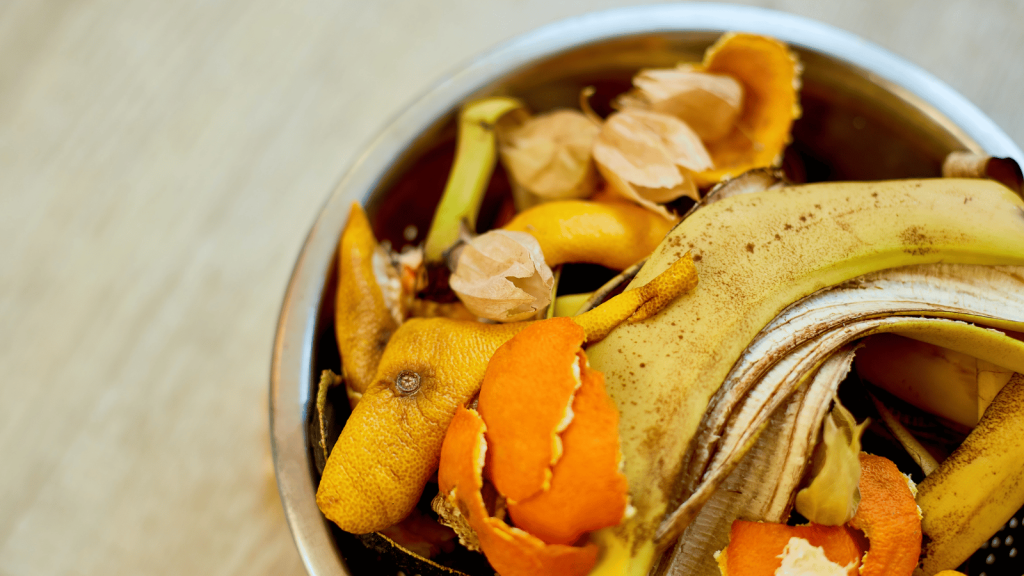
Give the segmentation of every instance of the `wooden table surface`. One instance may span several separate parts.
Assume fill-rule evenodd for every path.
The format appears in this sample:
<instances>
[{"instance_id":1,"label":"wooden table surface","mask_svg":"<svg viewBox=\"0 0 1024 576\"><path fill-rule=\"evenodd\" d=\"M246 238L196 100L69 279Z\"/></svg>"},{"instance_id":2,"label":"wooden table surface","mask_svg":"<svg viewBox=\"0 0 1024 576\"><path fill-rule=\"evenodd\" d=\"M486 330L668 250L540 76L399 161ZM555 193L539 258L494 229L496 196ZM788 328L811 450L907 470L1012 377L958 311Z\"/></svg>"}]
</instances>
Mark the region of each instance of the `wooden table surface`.
<instances>
[{"instance_id":1,"label":"wooden table surface","mask_svg":"<svg viewBox=\"0 0 1024 576\"><path fill-rule=\"evenodd\" d=\"M0 10L0 575L153 574L302 574L304 570L281 512L268 448L267 387L275 320L293 262L318 209L346 167L391 116L455 66L494 44L558 18L627 3L620 0L285 1L281 0L1 0ZM749 2L815 18L849 30L922 66L971 99L1017 142L1023 144L1024 4L1016 0L874 0L839 4L820 0Z\"/></svg>"}]
</instances>

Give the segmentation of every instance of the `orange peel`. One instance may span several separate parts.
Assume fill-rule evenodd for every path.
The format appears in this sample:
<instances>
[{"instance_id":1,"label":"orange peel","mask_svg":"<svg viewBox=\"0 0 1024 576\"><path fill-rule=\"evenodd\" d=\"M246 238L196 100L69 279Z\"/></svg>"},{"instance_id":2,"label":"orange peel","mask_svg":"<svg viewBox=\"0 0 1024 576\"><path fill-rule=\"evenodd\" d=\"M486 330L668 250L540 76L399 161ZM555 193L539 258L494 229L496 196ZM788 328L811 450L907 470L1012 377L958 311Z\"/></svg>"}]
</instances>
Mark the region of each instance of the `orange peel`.
<instances>
[{"instance_id":1,"label":"orange peel","mask_svg":"<svg viewBox=\"0 0 1024 576\"><path fill-rule=\"evenodd\" d=\"M563 454L560 436L574 415L571 406L580 383L579 366L574 370L577 354L586 336L583 328L568 318L555 318L530 325L500 347L489 361L479 394L478 411L488 425L489 467L492 481L499 492L508 498L510 504L521 501L550 488L552 469Z\"/></svg>"},{"instance_id":2,"label":"orange peel","mask_svg":"<svg viewBox=\"0 0 1024 576\"><path fill-rule=\"evenodd\" d=\"M490 324L435 318L411 318L394 332L381 358L374 379L346 423L328 459L317 492L317 502L324 515L347 532L364 533L382 530L404 518L414 507L437 467L445 434L458 406L466 404L479 390L490 358L499 347L531 323ZM698 281L693 261L687 254L645 286L623 292L573 320L583 328L588 342L599 340L620 323L640 321L653 315L675 297L693 288Z\"/></svg>"},{"instance_id":3,"label":"orange peel","mask_svg":"<svg viewBox=\"0 0 1024 576\"><path fill-rule=\"evenodd\" d=\"M466 518L476 533L482 550L494 569L504 576L585 576L596 563L598 550L592 543L581 547L545 543L539 539L507 524L501 519L490 516L483 500L483 470L487 448L484 421L476 411L460 406L457 410L441 450L441 466L438 476L440 490Z\"/></svg>"},{"instance_id":4,"label":"orange peel","mask_svg":"<svg viewBox=\"0 0 1024 576\"><path fill-rule=\"evenodd\" d=\"M625 516L629 507L627 479L619 469L621 458L618 434L619 412L605 390L603 373L587 367L585 355L580 351L581 384L572 402L573 419L561 437L564 453L554 466L549 489L520 502L508 502L509 515L518 527L548 543L557 544L573 544L586 532L618 524Z\"/></svg>"},{"instance_id":5,"label":"orange peel","mask_svg":"<svg viewBox=\"0 0 1024 576\"><path fill-rule=\"evenodd\" d=\"M601 202L577 200L547 202L523 211L504 226L505 230L526 232L536 238L544 255L545 262L551 267L566 263L586 263L597 264L616 270L622 270L649 256L674 225L676 221L631 203L621 201Z\"/></svg>"},{"instance_id":6,"label":"orange peel","mask_svg":"<svg viewBox=\"0 0 1024 576\"><path fill-rule=\"evenodd\" d=\"M745 33L727 33L722 36L705 53L702 64L694 66L694 70L729 75L740 81L744 88L743 110L729 136L705 143L714 165L713 169L695 173L695 179L700 186L710 185L755 168L779 165L783 151L791 138L790 132L793 121L801 115L799 96L801 66L797 58L784 43L769 37Z\"/></svg>"},{"instance_id":7,"label":"orange peel","mask_svg":"<svg viewBox=\"0 0 1024 576\"><path fill-rule=\"evenodd\" d=\"M382 354L392 334L398 325L385 300L383 291L375 275L373 261L378 244L365 213L360 205L354 201L350 209L349 217L341 237L338 251L339 283L336 296L335 331L342 362L342 371L349 394L354 403L372 381Z\"/></svg>"},{"instance_id":8,"label":"orange peel","mask_svg":"<svg viewBox=\"0 0 1024 576\"><path fill-rule=\"evenodd\" d=\"M722 573L726 576L736 575L749 576L773 576L782 563L781 555L792 537L805 539L813 546L821 547L829 560L841 566L854 565L849 573L853 576L857 574L857 565L865 550L862 539L856 531L844 526L827 526L812 524L801 526L735 520L731 527L729 544L719 556L719 563L725 567Z\"/></svg>"},{"instance_id":9,"label":"orange peel","mask_svg":"<svg viewBox=\"0 0 1024 576\"><path fill-rule=\"evenodd\" d=\"M920 558L922 537L921 520L915 498L905 478L893 462L883 457L860 453L861 475L859 486L861 497L857 512L848 525L862 531L869 540L870 546L860 571L861 576L908 576L914 572Z\"/></svg>"}]
</instances>

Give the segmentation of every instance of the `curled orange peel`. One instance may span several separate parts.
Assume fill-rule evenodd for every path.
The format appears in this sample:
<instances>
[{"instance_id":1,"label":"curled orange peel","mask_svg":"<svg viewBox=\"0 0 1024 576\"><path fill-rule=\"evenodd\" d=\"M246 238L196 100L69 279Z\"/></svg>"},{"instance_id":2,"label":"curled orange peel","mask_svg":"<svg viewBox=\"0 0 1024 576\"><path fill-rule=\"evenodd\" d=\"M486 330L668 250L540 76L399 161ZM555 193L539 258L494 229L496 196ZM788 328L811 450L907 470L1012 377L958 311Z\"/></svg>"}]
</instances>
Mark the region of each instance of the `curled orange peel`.
<instances>
[{"instance_id":1,"label":"curled orange peel","mask_svg":"<svg viewBox=\"0 0 1024 576\"><path fill-rule=\"evenodd\" d=\"M557 318L531 324L499 348L489 361L479 394L478 411L488 425L489 463L490 478L499 492L508 498L510 504L521 501L550 488L552 468L562 458L563 450L560 436L574 416L571 406L580 383L577 355L586 335L583 329L569 318Z\"/></svg>"},{"instance_id":2,"label":"curled orange peel","mask_svg":"<svg viewBox=\"0 0 1024 576\"><path fill-rule=\"evenodd\" d=\"M621 458L618 434L619 411L605 391L603 374L588 367L581 351L581 385L572 402L573 419L561 437L564 453L554 466L549 488L523 501L507 503L509 515L518 527L548 543L559 544L572 544L587 532L618 524L625 516L629 507L627 479L619 469Z\"/></svg>"},{"instance_id":3,"label":"curled orange peel","mask_svg":"<svg viewBox=\"0 0 1024 576\"><path fill-rule=\"evenodd\" d=\"M585 576L596 563L598 550L592 543L581 547L547 544L522 530L511 527L501 519L490 516L483 499L483 470L487 448L485 437L486 427L483 420L476 411L460 406L457 410L441 450L441 467L438 475L439 489L466 518L477 535L481 549L494 569L503 576Z\"/></svg>"},{"instance_id":4,"label":"curled orange peel","mask_svg":"<svg viewBox=\"0 0 1024 576\"><path fill-rule=\"evenodd\" d=\"M917 566L921 552L922 530L918 507L906 479L893 462L883 457L860 453L861 476L859 486L861 498L855 515L848 525L862 531L869 540L870 548L864 559L860 572L861 576L910 576Z\"/></svg>"},{"instance_id":5,"label":"curled orange peel","mask_svg":"<svg viewBox=\"0 0 1024 576\"><path fill-rule=\"evenodd\" d=\"M520 213L504 226L505 230L527 232L539 241L547 265L551 267L566 263L586 263L597 264L616 270L622 270L647 257L657 246L674 225L675 221L631 203L621 201L599 202L580 200L566 200L549 202L535 206Z\"/></svg>"},{"instance_id":6,"label":"curled orange peel","mask_svg":"<svg viewBox=\"0 0 1024 576\"><path fill-rule=\"evenodd\" d=\"M856 531L844 526L826 526L815 524L800 526L737 520L732 523L729 544L718 558L724 576L773 576L782 564L781 556L791 537L803 538L812 545L822 548L827 559L841 566L853 566L848 573L852 576L858 575L857 566L865 550L863 540Z\"/></svg>"},{"instance_id":7,"label":"curled orange peel","mask_svg":"<svg viewBox=\"0 0 1024 576\"><path fill-rule=\"evenodd\" d=\"M328 459L317 492L317 502L322 512L342 529L356 534L382 530L404 518L414 507L437 467L444 435L458 406L467 404L479 390L491 355L504 343L531 323L490 324L435 318L411 318L394 332L381 358L372 384L368 387L346 423ZM602 339L619 323L640 321L655 314L671 300L694 287L698 281L692 259L687 254L646 285L622 293L572 319L584 329L588 343Z\"/></svg>"},{"instance_id":8,"label":"curled orange peel","mask_svg":"<svg viewBox=\"0 0 1024 576\"><path fill-rule=\"evenodd\" d=\"M378 244L365 213L360 205L354 201L351 207L348 220L341 237L338 251L339 283L336 298L335 331L342 362L342 372L351 397L356 400L371 383L381 356L391 336L398 324L392 315L385 301L384 295L374 273L373 259Z\"/></svg>"},{"instance_id":9,"label":"curled orange peel","mask_svg":"<svg viewBox=\"0 0 1024 576\"><path fill-rule=\"evenodd\" d=\"M790 142L792 122L801 115L799 96L801 66L797 58L783 42L764 36L736 32L724 34L705 53L702 64L695 66L695 70L730 75L744 86L744 103L741 115L729 135L706 144L715 169L695 173L698 186L707 186L755 168L779 165L784 148Z\"/></svg>"}]
</instances>

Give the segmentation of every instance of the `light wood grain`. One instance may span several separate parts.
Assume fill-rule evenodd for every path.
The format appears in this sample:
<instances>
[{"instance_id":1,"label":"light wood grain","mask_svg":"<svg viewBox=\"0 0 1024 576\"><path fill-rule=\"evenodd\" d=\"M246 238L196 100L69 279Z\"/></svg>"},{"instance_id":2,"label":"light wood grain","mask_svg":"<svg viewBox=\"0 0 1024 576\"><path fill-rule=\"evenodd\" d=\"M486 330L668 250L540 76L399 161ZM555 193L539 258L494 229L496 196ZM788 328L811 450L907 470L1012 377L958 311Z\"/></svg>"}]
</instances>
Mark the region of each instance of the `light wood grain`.
<instances>
[{"instance_id":1,"label":"light wood grain","mask_svg":"<svg viewBox=\"0 0 1024 576\"><path fill-rule=\"evenodd\" d=\"M273 481L267 437L267 384L275 319L292 264L319 206L356 153L402 106L474 54L548 21L625 2L572 0L310 1L6 0L0 4L0 477L0 575L115 574L303 574L283 517ZM843 3L793 0L752 3L799 13L848 29L922 66L964 93L1020 143L1024 141L1024 114L1019 113L1024 77L1023 3L1013 2L879 0Z\"/></svg>"}]
</instances>

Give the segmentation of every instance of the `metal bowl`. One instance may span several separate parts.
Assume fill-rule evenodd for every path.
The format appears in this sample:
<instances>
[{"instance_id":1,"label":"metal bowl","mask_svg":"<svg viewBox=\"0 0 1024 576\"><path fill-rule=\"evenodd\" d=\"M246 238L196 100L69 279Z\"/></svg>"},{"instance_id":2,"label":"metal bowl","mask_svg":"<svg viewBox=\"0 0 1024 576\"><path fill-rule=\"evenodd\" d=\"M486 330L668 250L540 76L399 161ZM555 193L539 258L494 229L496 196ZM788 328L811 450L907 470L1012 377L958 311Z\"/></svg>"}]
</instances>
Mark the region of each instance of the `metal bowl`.
<instances>
[{"instance_id":1,"label":"metal bowl","mask_svg":"<svg viewBox=\"0 0 1024 576\"><path fill-rule=\"evenodd\" d=\"M444 181L453 146L455 114L460 104L472 98L501 93L520 96L535 110L576 105L580 89L591 84L598 87L598 100L624 90L632 73L641 67L670 66L681 60L698 60L704 49L723 31L739 30L770 35L789 43L798 53L804 65L802 100L804 115L795 125L792 150L810 180L871 179L936 176L947 152L964 149L1024 160L1021 150L976 107L928 73L846 32L792 15L755 8L713 4L682 4L621 9L585 15L545 26L485 54L426 93L391 122L352 167L325 204L300 253L283 303L275 342L270 387L271 440L280 495L293 537L310 575L350 575L338 545L339 533L316 508L315 493L319 478L308 438L318 372L337 363L337 353L331 350L333 255L352 200L366 203L378 235L400 247L409 225L425 230Z\"/></svg>"}]
</instances>

